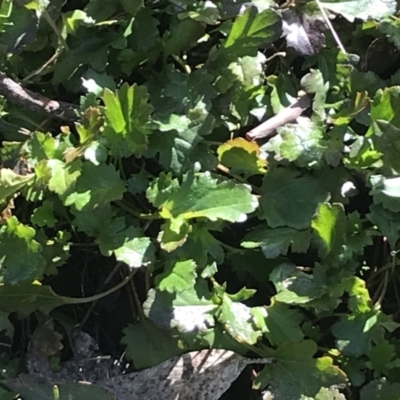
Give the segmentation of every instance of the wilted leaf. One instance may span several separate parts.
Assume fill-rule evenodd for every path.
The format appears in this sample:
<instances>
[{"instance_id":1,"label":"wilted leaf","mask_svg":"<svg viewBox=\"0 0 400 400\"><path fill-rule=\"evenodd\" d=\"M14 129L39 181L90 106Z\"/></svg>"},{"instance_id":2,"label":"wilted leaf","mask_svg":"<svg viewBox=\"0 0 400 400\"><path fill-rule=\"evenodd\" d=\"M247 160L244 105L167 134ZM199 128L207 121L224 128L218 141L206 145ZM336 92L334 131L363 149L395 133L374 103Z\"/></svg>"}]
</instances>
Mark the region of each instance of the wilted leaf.
<instances>
[{"instance_id":1,"label":"wilted leaf","mask_svg":"<svg viewBox=\"0 0 400 400\"><path fill-rule=\"evenodd\" d=\"M308 15L308 14L299 12L294 9L289 9L282 12L283 23L282 27L288 46L294 48L299 55L312 55L318 53L325 43L325 38L322 32L326 29L323 22L317 18Z\"/></svg>"},{"instance_id":2,"label":"wilted leaf","mask_svg":"<svg viewBox=\"0 0 400 400\"><path fill-rule=\"evenodd\" d=\"M192 352L166 361L155 367L136 373L124 375L99 382L101 386L107 388L119 399L131 399L145 394L147 400L159 400L161 395L164 400L173 400L178 398L187 399L194 396L211 400L218 400L222 394L226 391L247 365L254 363L270 363L270 359L247 359L230 351L222 350L205 350L198 352Z\"/></svg>"},{"instance_id":3,"label":"wilted leaf","mask_svg":"<svg viewBox=\"0 0 400 400\"><path fill-rule=\"evenodd\" d=\"M89 107L82 115L81 123L76 123L75 126L77 131L79 135L81 145L86 144L95 138L96 134L97 136L103 124L103 119L100 112L99 108Z\"/></svg>"},{"instance_id":4,"label":"wilted leaf","mask_svg":"<svg viewBox=\"0 0 400 400\"><path fill-rule=\"evenodd\" d=\"M34 180L34 174L22 175L13 172L13 170L5 168L0 168L0 200L5 200L27 184Z\"/></svg>"}]
</instances>

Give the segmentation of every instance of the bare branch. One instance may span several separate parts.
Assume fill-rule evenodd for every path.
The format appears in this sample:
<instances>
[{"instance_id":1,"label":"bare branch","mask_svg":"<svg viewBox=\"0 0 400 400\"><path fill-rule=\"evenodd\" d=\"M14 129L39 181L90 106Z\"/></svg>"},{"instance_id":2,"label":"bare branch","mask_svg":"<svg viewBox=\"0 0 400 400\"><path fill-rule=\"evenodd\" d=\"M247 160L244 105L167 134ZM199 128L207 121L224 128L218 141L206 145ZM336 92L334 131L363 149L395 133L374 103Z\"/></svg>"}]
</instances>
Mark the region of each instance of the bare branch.
<instances>
[{"instance_id":1,"label":"bare branch","mask_svg":"<svg viewBox=\"0 0 400 400\"><path fill-rule=\"evenodd\" d=\"M309 96L305 95L299 98L298 98L296 102L261 124L255 128L246 133L246 138L251 141L266 138L270 138L276 134L276 129L288 123L295 121L311 104L311 100Z\"/></svg>"},{"instance_id":2,"label":"bare branch","mask_svg":"<svg viewBox=\"0 0 400 400\"><path fill-rule=\"evenodd\" d=\"M4 96L8 102L48 116L49 117L59 119L68 122L74 122L77 118L76 112L77 108L73 105L65 102L53 100L24 88L19 84L7 77L4 73L0 72L0 95Z\"/></svg>"}]
</instances>

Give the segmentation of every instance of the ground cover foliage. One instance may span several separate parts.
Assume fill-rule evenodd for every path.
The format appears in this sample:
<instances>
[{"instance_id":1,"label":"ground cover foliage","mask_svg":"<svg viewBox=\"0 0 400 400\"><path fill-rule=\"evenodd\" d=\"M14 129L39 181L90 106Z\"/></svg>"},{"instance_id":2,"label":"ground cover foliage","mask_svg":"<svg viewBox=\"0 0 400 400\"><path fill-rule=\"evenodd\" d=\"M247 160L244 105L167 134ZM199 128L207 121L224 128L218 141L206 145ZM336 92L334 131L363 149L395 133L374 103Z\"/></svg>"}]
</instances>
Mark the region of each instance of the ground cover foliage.
<instances>
[{"instance_id":1,"label":"ground cover foliage","mask_svg":"<svg viewBox=\"0 0 400 400\"><path fill-rule=\"evenodd\" d=\"M400 373L398 240L400 236L400 28L395 1L376 0L281 3L270 0L244 1L140 0L2 1L0 21L1 72L47 98L77 105L76 121L61 122L2 98L0 127L2 168L0 174L1 225L0 230L0 320L4 349L1 358L3 378L19 372L30 334L40 312L49 313L64 328L78 323L99 337L100 343L109 353L126 351L126 358L139 370L183 353L204 348L225 348L240 354L274 358L276 362L261 369L254 385L280 399L332 399L339 394L331 389L338 387L347 399L400 399ZM276 137L250 142L244 134L291 104L302 90L312 98L312 104L297 121L278 127ZM12 398L4 389L0 389L0 399Z\"/></svg>"}]
</instances>

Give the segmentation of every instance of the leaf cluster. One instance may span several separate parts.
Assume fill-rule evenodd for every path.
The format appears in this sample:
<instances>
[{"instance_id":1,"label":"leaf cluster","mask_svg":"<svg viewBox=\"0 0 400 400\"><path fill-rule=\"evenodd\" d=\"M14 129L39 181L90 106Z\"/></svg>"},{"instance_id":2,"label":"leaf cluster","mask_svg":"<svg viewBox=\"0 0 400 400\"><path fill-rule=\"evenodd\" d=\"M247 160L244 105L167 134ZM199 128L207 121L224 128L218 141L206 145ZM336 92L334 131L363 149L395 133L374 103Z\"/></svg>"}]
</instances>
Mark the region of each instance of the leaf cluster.
<instances>
[{"instance_id":1,"label":"leaf cluster","mask_svg":"<svg viewBox=\"0 0 400 400\"><path fill-rule=\"evenodd\" d=\"M0 329L11 342L24 322L42 311L61 321L67 316L85 324L87 317L119 338L128 358L137 369L150 367L179 354L205 348L222 348L276 359L259 373L255 385L279 399L333 399L344 395L349 399L400 398L399 292L400 186L400 123L399 24L395 1L320 1L285 3L271 1L105 0L76 1L36 0L19 2L3 1L0 8L0 56L3 73L47 97L78 105L77 122L63 126L1 98L0 235ZM279 127L269 141L249 142L244 133L291 105L302 91L312 98L312 106L295 121ZM118 284L117 270L130 277L133 283L87 309L83 303L102 298L103 282ZM6 358L0 360L6 370L12 362ZM2 388L0 398L11 398ZM331 24L325 14L337 16ZM98 318L91 312L98 306Z\"/></svg>"}]
</instances>

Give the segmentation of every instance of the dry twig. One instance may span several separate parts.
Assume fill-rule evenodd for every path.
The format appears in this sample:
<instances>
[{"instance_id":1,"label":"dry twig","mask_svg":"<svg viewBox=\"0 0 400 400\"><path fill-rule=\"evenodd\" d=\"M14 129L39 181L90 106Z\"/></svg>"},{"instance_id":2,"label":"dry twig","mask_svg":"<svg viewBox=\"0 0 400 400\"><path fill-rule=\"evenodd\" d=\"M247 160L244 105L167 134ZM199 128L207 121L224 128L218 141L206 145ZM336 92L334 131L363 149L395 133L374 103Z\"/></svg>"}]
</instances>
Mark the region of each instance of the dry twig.
<instances>
[{"instance_id":1,"label":"dry twig","mask_svg":"<svg viewBox=\"0 0 400 400\"><path fill-rule=\"evenodd\" d=\"M69 103L50 99L42 95L25 88L8 77L4 73L0 72L0 95L4 96L7 101L14 104L45 115L51 118L55 118L67 122L74 122L77 118L76 111L76 107Z\"/></svg>"},{"instance_id":2,"label":"dry twig","mask_svg":"<svg viewBox=\"0 0 400 400\"><path fill-rule=\"evenodd\" d=\"M276 133L276 129L284 125L294 121L311 105L311 98L307 95L298 98L296 102L261 124L255 128L246 133L246 138L251 141L256 140L273 137Z\"/></svg>"}]
</instances>

